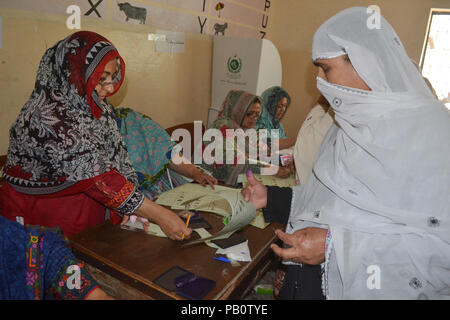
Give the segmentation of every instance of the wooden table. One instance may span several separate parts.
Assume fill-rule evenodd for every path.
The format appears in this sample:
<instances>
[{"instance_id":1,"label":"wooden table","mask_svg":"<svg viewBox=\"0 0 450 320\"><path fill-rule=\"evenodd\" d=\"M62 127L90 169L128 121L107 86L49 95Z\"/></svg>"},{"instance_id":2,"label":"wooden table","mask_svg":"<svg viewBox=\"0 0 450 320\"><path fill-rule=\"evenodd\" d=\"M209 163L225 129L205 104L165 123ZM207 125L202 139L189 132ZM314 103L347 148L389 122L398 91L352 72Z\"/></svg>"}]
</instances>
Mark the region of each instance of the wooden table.
<instances>
[{"instance_id":1,"label":"wooden table","mask_svg":"<svg viewBox=\"0 0 450 320\"><path fill-rule=\"evenodd\" d=\"M278 240L273 231L284 226L277 224L271 224L263 230L249 225L239 231L248 241L252 262L239 262L241 266L233 266L229 263L214 260L216 249L201 244L188 247L182 247L183 243L199 238L198 234L193 232L191 239L180 242L136 232L120 229L119 225L112 225L109 221L70 237L72 247L76 256L87 264L89 270L105 291L119 299L184 299L173 292L168 291L152 282L156 278L174 266L178 266L199 276L205 277L216 281L216 285L204 298L205 300L214 299L242 299L247 295L254 285L277 260L269 245ZM212 226L210 233L214 234L223 227L222 217L207 213L200 213Z\"/></svg>"}]
</instances>

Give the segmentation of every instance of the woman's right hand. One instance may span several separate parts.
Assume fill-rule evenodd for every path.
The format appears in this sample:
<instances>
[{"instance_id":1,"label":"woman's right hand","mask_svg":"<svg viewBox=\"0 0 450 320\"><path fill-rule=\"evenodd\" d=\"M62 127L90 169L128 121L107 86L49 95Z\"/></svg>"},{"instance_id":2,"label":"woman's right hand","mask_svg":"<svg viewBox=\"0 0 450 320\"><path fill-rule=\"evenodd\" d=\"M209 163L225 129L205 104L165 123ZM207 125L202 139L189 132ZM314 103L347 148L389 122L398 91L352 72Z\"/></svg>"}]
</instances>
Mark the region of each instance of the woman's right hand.
<instances>
[{"instance_id":1,"label":"woman's right hand","mask_svg":"<svg viewBox=\"0 0 450 320\"><path fill-rule=\"evenodd\" d=\"M142 204L135 213L139 216L143 217L152 222L156 223L167 236L169 238L173 240L183 240L183 234L185 240L191 237L192 229L188 228L180 217L172 211L159 205L147 198L145 198Z\"/></svg>"},{"instance_id":2,"label":"woman's right hand","mask_svg":"<svg viewBox=\"0 0 450 320\"><path fill-rule=\"evenodd\" d=\"M266 207L267 203L267 188L259 181L254 177L252 172L250 169L247 173L247 177L248 183L247 187L242 190L242 194L246 202L251 202L257 210Z\"/></svg>"},{"instance_id":3,"label":"woman's right hand","mask_svg":"<svg viewBox=\"0 0 450 320\"><path fill-rule=\"evenodd\" d=\"M187 227L181 218L171 210L165 209L165 212L161 212L163 213L154 218L155 223L157 223L161 229L170 239L175 240L181 240L190 238L192 231L191 229Z\"/></svg>"}]
</instances>

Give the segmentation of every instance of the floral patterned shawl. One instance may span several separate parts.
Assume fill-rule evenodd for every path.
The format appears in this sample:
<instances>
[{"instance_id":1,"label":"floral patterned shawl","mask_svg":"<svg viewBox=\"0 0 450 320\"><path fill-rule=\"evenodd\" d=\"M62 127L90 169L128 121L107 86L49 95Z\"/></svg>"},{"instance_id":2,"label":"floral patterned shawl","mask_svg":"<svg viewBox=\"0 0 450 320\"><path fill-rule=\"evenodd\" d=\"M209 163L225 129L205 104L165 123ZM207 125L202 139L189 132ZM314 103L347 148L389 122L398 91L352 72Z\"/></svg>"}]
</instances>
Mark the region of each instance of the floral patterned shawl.
<instances>
[{"instance_id":1,"label":"floral patterned shawl","mask_svg":"<svg viewBox=\"0 0 450 320\"><path fill-rule=\"evenodd\" d=\"M129 154L130 159L137 174L141 191L145 191L146 196L153 199L161 193L170 189L188 182L182 176L171 170L169 177L166 172L170 163L172 150L176 144L171 138L164 128L148 116L135 111L129 108L114 108L117 124Z\"/></svg>"},{"instance_id":2,"label":"floral patterned shawl","mask_svg":"<svg viewBox=\"0 0 450 320\"><path fill-rule=\"evenodd\" d=\"M107 63L112 59L117 58L119 68L113 94L119 89L124 79L125 65L117 50L108 40L93 32L83 31L68 36L46 51L39 66L34 90L10 130L10 143L4 177L16 190L29 194L50 194L58 192L86 179L89 179L114 169L133 183L137 184L137 179L115 121L113 110L109 104L102 104L95 89Z\"/></svg>"},{"instance_id":3,"label":"floral patterned shawl","mask_svg":"<svg viewBox=\"0 0 450 320\"><path fill-rule=\"evenodd\" d=\"M261 101L259 97L253 94L243 91L237 90L233 90L229 92L224 101L220 112L217 119L213 122L212 128L221 129L224 125L228 128L236 129L240 128L245 118L246 114L248 110L255 101Z\"/></svg>"}]
</instances>

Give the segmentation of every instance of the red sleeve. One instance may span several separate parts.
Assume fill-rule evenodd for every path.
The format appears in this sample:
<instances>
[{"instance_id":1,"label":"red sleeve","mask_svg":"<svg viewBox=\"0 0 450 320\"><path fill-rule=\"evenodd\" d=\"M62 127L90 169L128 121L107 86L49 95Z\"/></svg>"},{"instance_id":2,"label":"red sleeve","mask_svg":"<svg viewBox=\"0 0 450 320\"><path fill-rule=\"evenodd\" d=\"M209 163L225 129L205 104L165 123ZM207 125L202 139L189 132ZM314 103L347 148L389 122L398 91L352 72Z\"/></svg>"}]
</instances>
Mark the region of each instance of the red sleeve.
<instances>
[{"instance_id":1,"label":"red sleeve","mask_svg":"<svg viewBox=\"0 0 450 320\"><path fill-rule=\"evenodd\" d=\"M97 181L105 179L105 181L109 181L112 179L120 179L122 182L126 180L121 174L116 171L112 169L112 170L92 178L83 180L67 188L55 193L40 195L36 195L36 197L43 198L51 198L72 195L84 192L88 190L94 186Z\"/></svg>"},{"instance_id":2,"label":"red sleeve","mask_svg":"<svg viewBox=\"0 0 450 320\"><path fill-rule=\"evenodd\" d=\"M135 212L140 206L144 200L144 195L137 187L118 172L113 169L112 170L92 178L81 181L68 188L56 193L45 195L39 195L40 198L48 198L65 196L79 193L83 193L107 207L117 211L122 214L130 214Z\"/></svg>"},{"instance_id":3,"label":"red sleeve","mask_svg":"<svg viewBox=\"0 0 450 320\"><path fill-rule=\"evenodd\" d=\"M134 188L134 185L130 182L123 176L116 171L109 171L109 174L103 174L90 179L92 182L88 188L83 191L85 194L109 208L115 209L123 203L130 194Z\"/></svg>"},{"instance_id":4,"label":"red sleeve","mask_svg":"<svg viewBox=\"0 0 450 320\"><path fill-rule=\"evenodd\" d=\"M114 174L102 175L93 178L93 183L83 192L88 195L88 196L101 203L106 207L116 210L123 214L127 214L134 213L141 205L144 199L144 195L140 192L136 186L116 171L112 171Z\"/></svg>"}]
</instances>

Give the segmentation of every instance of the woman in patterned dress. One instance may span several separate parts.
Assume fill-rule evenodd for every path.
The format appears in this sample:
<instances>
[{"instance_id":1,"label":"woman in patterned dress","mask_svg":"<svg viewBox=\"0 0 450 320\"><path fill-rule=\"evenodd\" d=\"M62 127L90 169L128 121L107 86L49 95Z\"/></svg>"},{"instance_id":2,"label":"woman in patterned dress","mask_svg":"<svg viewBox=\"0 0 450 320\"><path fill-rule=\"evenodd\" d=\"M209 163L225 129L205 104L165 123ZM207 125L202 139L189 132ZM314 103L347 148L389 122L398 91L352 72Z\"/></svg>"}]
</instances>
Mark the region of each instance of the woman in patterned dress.
<instances>
[{"instance_id":1,"label":"woman in patterned dress","mask_svg":"<svg viewBox=\"0 0 450 320\"><path fill-rule=\"evenodd\" d=\"M37 226L31 226L25 227L16 222L10 221L0 216L0 300L62 300L83 300L112 299L98 285L96 281L88 274L83 263L77 260L69 248L66 241L59 231Z\"/></svg>"},{"instance_id":2,"label":"woman in patterned dress","mask_svg":"<svg viewBox=\"0 0 450 320\"><path fill-rule=\"evenodd\" d=\"M112 43L94 32L82 31L70 35L45 52L39 66L34 90L10 130L10 143L4 173L5 182L1 194L2 213L6 218L26 224L54 227L59 226L65 235L69 236L102 222L112 209L124 216L124 222L131 213L157 223L169 238L177 240L190 236L191 231L175 213L156 204L145 197L138 187L138 180L129 158L128 153L117 127L113 110L106 98L118 92L124 78L125 63Z\"/></svg>"}]
</instances>

